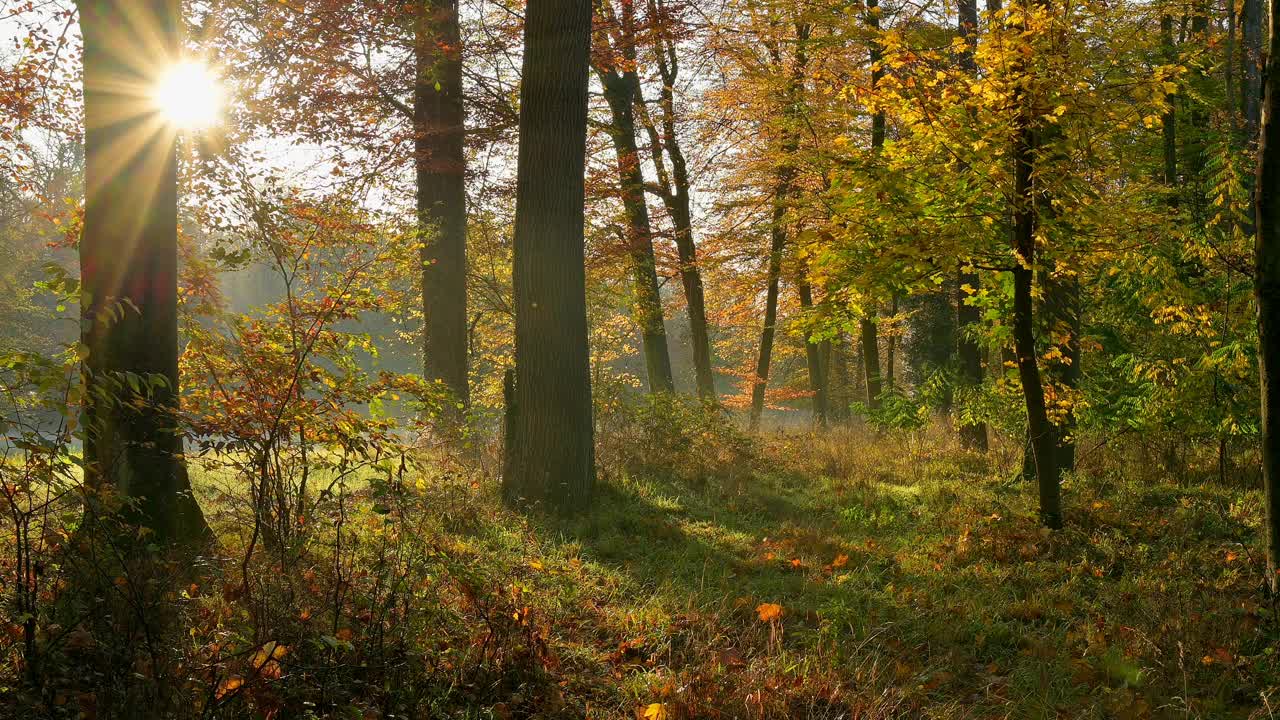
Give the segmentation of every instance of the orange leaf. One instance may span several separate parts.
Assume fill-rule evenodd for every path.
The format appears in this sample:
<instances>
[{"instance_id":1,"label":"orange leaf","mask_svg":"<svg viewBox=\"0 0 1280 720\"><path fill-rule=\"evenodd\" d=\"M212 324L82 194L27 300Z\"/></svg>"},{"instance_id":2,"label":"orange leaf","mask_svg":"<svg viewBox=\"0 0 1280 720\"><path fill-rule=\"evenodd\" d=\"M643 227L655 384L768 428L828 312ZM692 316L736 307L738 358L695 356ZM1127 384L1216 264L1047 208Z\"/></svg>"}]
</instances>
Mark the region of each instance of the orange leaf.
<instances>
[{"instance_id":1,"label":"orange leaf","mask_svg":"<svg viewBox=\"0 0 1280 720\"><path fill-rule=\"evenodd\" d=\"M765 622L772 622L777 620L782 616L783 610L781 605L773 603L762 603L755 608L760 621Z\"/></svg>"}]
</instances>

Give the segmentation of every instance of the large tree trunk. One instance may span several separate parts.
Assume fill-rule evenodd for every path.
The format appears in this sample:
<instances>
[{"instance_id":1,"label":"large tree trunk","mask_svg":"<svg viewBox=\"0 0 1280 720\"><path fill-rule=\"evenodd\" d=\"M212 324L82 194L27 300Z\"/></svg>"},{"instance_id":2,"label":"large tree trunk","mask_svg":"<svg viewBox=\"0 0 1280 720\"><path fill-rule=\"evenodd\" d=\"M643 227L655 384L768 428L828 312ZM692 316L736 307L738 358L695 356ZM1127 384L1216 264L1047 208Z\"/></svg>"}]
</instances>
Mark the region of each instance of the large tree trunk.
<instances>
[{"instance_id":1,"label":"large tree trunk","mask_svg":"<svg viewBox=\"0 0 1280 720\"><path fill-rule=\"evenodd\" d=\"M775 196L771 227L771 241L767 272L766 304L757 364L752 389L752 402L750 411L749 426L753 432L758 429L764 405L775 332L780 277L783 252L786 240L786 232L783 223L786 209L783 203L790 191L790 181L784 172Z\"/></svg>"},{"instance_id":2,"label":"large tree trunk","mask_svg":"<svg viewBox=\"0 0 1280 720\"><path fill-rule=\"evenodd\" d=\"M461 47L457 0L430 0L420 7L415 21L415 48L416 72L414 99L415 159L418 222L421 235L424 329L424 374L428 380L441 381L464 407L469 400L466 253L465 139ZM452 408L445 415L458 415Z\"/></svg>"},{"instance_id":3,"label":"large tree trunk","mask_svg":"<svg viewBox=\"0 0 1280 720\"><path fill-rule=\"evenodd\" d=\"M956 348L959 365L959 379L961 386L973 391L981 388L984 379L981 358L981 348L976 336L981 320L981 310L968 302L969 297L977 295L981 288L981 278L975 269L965 270L966 263L960 262L957 276L956 321ZM958 7L959 34L967 42L959 57L960 68L971 75L976 74L976 66L973 55L973 46L976 42L978 21L976 0L960 0ZM959 427L960 444L967 449L985 453L988 448L987 426L984 422L968 423L962 422Z\"/></svg>"},{"instance_id":4,"label":"large tree trunk","mask_svg":"<svg viewBox=\"0 0 1280 720\"><path fill-rule=\"evenodd\" d=\"M651 227L637 145L634 110L638 97L639 81L632 59L626 58L623 62L631 68L619 72L611 67L597 67L612 116L612 125L609 132L614 147L622 201L627 222L625 244L631 264L635 296L634 318L642 333L642 346L650 392L674 392L674 384L657 277ZM631 6L628 1L623 8L623 33L628 34L634 21L628 10ZM624 47L621 53L629 54Z\"/></svg>"},{"instance_id":5,"label":"large tree trunk","mask_svg":"<svg viewBox=\"0 0 1280 720\"><path fill-rule=\"evenodd\" d=\"M1262 466L1265 495L1268 583L1273 593L1280 589L1277 565L1280 561L1280 491L1276 488L1280 479L1280 430L1277 426L1277 417L1280 413L1280 123L1277 116L1280 112L1280 2L1270 0L1270 39L1266 62L1263 106L1258 144L1258 162L1255 193L1256 220L1255 257L1260 364L1262 433Z\"/></svg>"},{"instance_id":6,"label":"large tree trunk","mask_svg":"<svg viewBox=\"0 0 1280 720\"><path fill-rule=\"evenodd\" d=\"M828 383L823 348L828 343L813 342L806 334L805 341L806 357L810 389L813 394L813 409L815 422L821 427L825 427L827 422ZM813 307L812 289L806 278L803 277L804 269L800 269L801 277L797 284L801 308L805 311L811 311Z\"/></svg>"},{"instance_id":7,"label":"large tree trunk","mask_svg":"<svg viewBox=\"0 0 1280 720\"><path fill-rule=\"evenodd\" d=\"M680 272L690 326L690 340L698 395L705 401L715 402L717 398L715 389L703 284L698 262L692 224L691 193L689 171L677 134L674 90L679 74L679 58L674 37L667 27L660 25L655 29L654 50L660 78L659 103L661 114L661 133L647 111L647 107L637 90L637 101L649 139L652 159L657 172L661 198L672 222L675 242L680 263ZM653 20L662 17L654 0L649 1L649 15ZM671 165L669 175L666 167L668 159Z\"/></svg>"},{"instance_id":8,"label":"large tree trunk","mask_svg":"<svg viewBox=\"0 0 1280 720\"><path fill-rule=\"evenodd\" d=\"M79 3L84 49L85 172L86 198L83 229L79 246L82 286L82 340L89 352L84 362L85 481L90 487L109 488L130 500L129 521L151 529L158 544L204 542L211 536L202 514L191 493L176 416L178 397L176 130L163 122L148 96L159 75L179 58L181 25L179 5L175 0L105 0Z\"/></svg>"},{"instance_id":9,"label":"large tree trunk","mask_svg":"<svg viewBox=\"0 0 1280 720\"><path fill-rule=\"evenodd\" d=\"M1015 99L1019 106L1013 150L1014 172L1013 248L1015 255L1013 313L1013 336L1020 378L1023 388L1031 446L1035 457L1036 475L1039 488L1041 521L1048 527L1055 529L1062 527L1059 465L1055 430L1048 418L1044 389L1042 384L1035 339L1033 308L1033 283L1036 258L1036 216L1040 198L1034 185L1034 166L1037 147L1037 116L1029 100L1019 91ZM1024 72L1029 70L1024 62Z\"/></svg>"},{"instance_id":10,"label":"large tree trunk","mask_svg":"<svg viewBox=\"0 0 1280 720\"><path fill-rule=\"evenodd\" d=\"M503 495L510 505L544 501L566 514L588 508L595 482L591 386L585 292L584 241L584 173L591 16L591 0L532 0L527 4L520 109L513 272L515 299L515 384L504 461Z\"/></svg>"}]
</instances>

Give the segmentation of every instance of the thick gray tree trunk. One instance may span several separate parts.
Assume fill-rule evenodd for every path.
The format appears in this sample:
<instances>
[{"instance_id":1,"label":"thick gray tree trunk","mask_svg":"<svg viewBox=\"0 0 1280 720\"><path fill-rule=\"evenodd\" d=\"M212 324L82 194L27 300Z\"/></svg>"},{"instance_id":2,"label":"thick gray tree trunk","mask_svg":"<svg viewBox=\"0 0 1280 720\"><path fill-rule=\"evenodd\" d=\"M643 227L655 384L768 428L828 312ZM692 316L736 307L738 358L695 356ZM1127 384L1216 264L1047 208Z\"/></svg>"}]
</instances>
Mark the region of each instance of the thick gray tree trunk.
<instances>
[{"instance_id":1,"label":"thick gray tree trunk","mask_svg":"<svg viewBox=\"0 0 1280 720\"><path fill-rule=\"evenodd\" d=\"M204 542L211 536L190 489L176 416L178 397L176 130L163 122L149 95L159 76L180 56L181 18L177 0L85 0L78 4L84 44L85 181L86 203L79 249L82 285L82 340L88 351L83 367L86 390L83 410L85 477L87 486L113 489L129 501L128 520L151 529L158 544Z\"/></svg>"},{"instance_id":2,"label":"thick gray tree trunk","mask_svg":"<svg viewBox=\"0 0 1280 720\"><path fill-rule=\"evenodd\" d=\"M1270 0L1270 38L1265 67L1255 195L1256 219L1255 262L1260 362L1262 433L1262 466L1265 495L1268 583L1273 593L1280 589L1280 577L1277 573L1280 562L1280 470L1280 428L1276 425L1280 412L1280 116L1280 2Z\"/></svg>"},{"instance_id":3,"label":"thick gray tree trunk","mask_svg":"<svg viewBox=\"0 0 1280 720\"><path fill-rule=\"evenodd\" d=\"M422 266L424 328L424 374L427 379L442 382L463 407L469 402L466 245L465 140L461 45L457 0L430 0L417 8L415 23L415 49L416 71L413 112L418 221L423 243L421 254ZM445 416L459 416L455 408L449 408Z\"/></svg>"},{"instance_id":4,"label":"thick gray tree trunk","mask_svg":"<svg viewBox=\"0 0 1280 720\"><path fill-rule=\"evenodd\" d=\"M591 386L585 291L584 222L584 173L589 61L592 24L591 0L529 0L526 12L520 111L513 274L515 297L515 378L504 449L503 495L508 504L523 506L542 501L567 514L589 508L595 480Z\"/></svg>"}]
</instances>

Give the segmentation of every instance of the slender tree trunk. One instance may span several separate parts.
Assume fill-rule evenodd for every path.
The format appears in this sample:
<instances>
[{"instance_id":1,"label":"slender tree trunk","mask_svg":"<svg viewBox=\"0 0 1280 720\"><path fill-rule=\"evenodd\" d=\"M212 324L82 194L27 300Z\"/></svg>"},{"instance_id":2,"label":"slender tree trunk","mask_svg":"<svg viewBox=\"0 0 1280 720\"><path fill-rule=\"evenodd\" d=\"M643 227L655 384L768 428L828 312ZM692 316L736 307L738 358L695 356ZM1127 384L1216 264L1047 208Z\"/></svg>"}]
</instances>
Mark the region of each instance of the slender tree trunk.
<instances>
[{"instance_id":1,"label":"slender tree trunk","mask_svg":"<svg viewBox=\"0 0 1280 720\"><path fill-rule=\"evenodd\" d=\"M520 108L513 270L515 305L515 383L504 462L503 494L509 505L545 501L565 514L588 508L595 483L592 406L585 292L584 241L584 179L589 60L592 20L590 0L529 0L526 10Z\"/></svg>"},{"instance_id":2,"label":"slender tree trunk","mask_svg":"<svg viewBox=\"0 0 1280 720\"><path fill-rule=\"evenodd\" d=\"M981 278L975 269L966 270L966 263L962 261L958 264L956 310L956 346L960 385L972 391L977 391L983 385L983 371L981 359L981 348L976 336L981 319L980 309L968 303L969 298L978 294L981 288ZM967 42L959 57L960 67L969 75L975 75L977 70L973 55L973 46L976 42L978 23L976 0L960 0L958 7L959 34ZM964 448L985 453L988 448L987 426L984 422L970 423L962 422L959 427L960 442Z\"/></svg>"},{"instance_id":3,"label":"slender tree trunk","mask_svg":"<svg viewBox=\"0 0 1280 720\"><path fill-rule=\"evenodd\" d=\"M597 67L612 115L610 134L614 147L622 201L627 222L625 243L631 264L635 296L634 317L642 332L642 347L650 393L674 392L674 384L658 283L650 220L635 135L634 109L639 85L638 76L632 71L617 72L610 68Z\"/></svg>"},{"instance_id":4,"label":"slender tree trunk","mask_svg":"<svg viewBox=\"0 0 1280 720\"><path fill-rule=\"evenodd\" d=\"M813 394L813 407L814 419L819 427L825 427L827 423L828 381L824 367L823 348L824 343L814 342L806 334L805 347L810 389ZM802 277L797 284L801 308L808 313L813 307L812 289L807 280ZM801 273L805 272L802 268Z\"/></svg>"},{"instance_id":5,"label":"slender tree trunk","mask_svg":"<svg viewBox=\"0 0 1280 720\"><path fill-rule=\"evenodd\" d=\"M705 401L716 403L717 396L715 388L703 283L698 261L692 223L691 186L687 162L677 134L674 90L680 71L677 44L665 26L659 26L655 33L654 49L660 78L659 103L661 114L661 134L655 121L650 117L643 99L637 90L637 102L650 143L651 157L656 168L663 202L672 222L674 238L680 263L680 272L690 326L690 339L698 395ZM651 18L661 18L656 2L649 0L649 14ZM666 171L668 159L671 172Z\"/></svg>"},{"instance_id":6,"label":"slender tree trunk","mask_svg":"<svg viewBox=\"0 0 1280 720\"><path fill-rule=\"evenodd\" d=\"M865 381L866 403L869 408L874 410L880 408L882 389L877 330L875 320L865 316L860 322L861 342Z\"/></svg>"},{"instance_id":7,"label":"slender tree trunk","mask_svg":"<svg viewBox=\"0 0 1280 720\"><path fill-rule=\"evenodd\" d=\"M873 310L867 310L867 316L861 319L860 326L865 378L867 407L878 410L882 391L877 328ZM882 66L883 48L878 35L881 26L879 0L868 0L867 5L867 23L872 32L872 37L869 44L869 60L871 64L871 86L873 93L885 73ZM873 155L878 156L884 145L886 130L886 118L883 110L872 114L871 139L871 150Z\"/></svg>"},{"instance_id":8,"label":"slender tree trunk","mask_svg":"<svg viewBox=\"0 0 1280 720\"><path fill-rule=\"evenodd\" d=\"M1029 99L1019 90L1015 99L1019 107L1013 151L1014 173L1013 248L1015 254L1013 316L1013 336L1020 378L1023 389L1031 444L1034 451L1037 481L1039 488L1041 521L1048 527L1058 530L1062 525L1059 466L1055 431L1048 418L1044 389L1042 384L1035 339L1033 308L1033 282L1036 259L1035 227L1039 197L1033 182L1035 157L1037 149L1036 113ZM1023 72L1030 70L1024 62Z\"/></svg>"},{"instance_id":9,"label":"slender tree trunk","mask_svg":"<svg viewBox=\"0 0 1280 720\"><path fill-rule=\"evenodd\" d=\"M465 141L461 46L457 0L430 0L418 7L415 22L415 51L416 71L413 113L415 136L416 203L421 242L424 331L424 376L429 380L442 382L456 401L465 407L469 401L466 248ZM450 408L445 414L457 418L456 408Z\"/></svg>"},{"instance_id":10,"label":"slender tree trunk","mask_svg":"<svg viewBox=\"0 0 1280 720\"><path fill-rule=\"evenodd\" d=\"M85 481L90 487L109 488L132 501L128 520L151 529L158 544L197 544L212 538L191 490L182 453L182 439L176 417L178 402L177 259L177 197L175 131L158 117L149 95L159 75L179 58L181 31L180 5L173 0L79 2L84 51L85 174L86 203L79 249L82 286L82 340L89 352L84 362Z\"/></svg>"},{"instance_id":11,"label":"slender tree trunk","mask_svg":"<svg viewBox=\"0 0 1280 720\"><path fill-rule=\"evenodd\" d=\"M837 423L846 423L850 418L850 407L853 396L853 384L851 378L848 340L842 332L830 345L831 360L828 366L830 370L827 376L829 412L831 419Z\"/></svg>"},{"instance_id":12,"label":"slender tree trunk","mask_svg":"<svg viewBox=\"0 0 1280 720\"><path fill-rule=\"evenodd\" d=\"M1172 207L1178 206L1177 176L1177 135L1176 102L1170 101L1167 110L1162 116L1163 150L1164 161L1163 166L1163 181L1169 189L1169 202ZM1166 62L1171 64L1176 62L1177 55L1173 37L1173 19L1171 15L1166 14L1161 16L1161 33L1163 54Z\"/></svg>"},{"instance_id":13,"label":"slender tree trunk","mask_svg":"<svg viewBox=\"0 0 1280 720\"><path fill-rule=\"evenodd\" d=\"M1244 0L1241 21L1243 80L1242 102L1246 136L1251 143L1257 140L1260 121L1260 103L1262 99L1261 72L1263 57L1263 0Z\"/></svg>"},{"instance_id":14,"label":"slender tree trunk","mask_svg":"<svg viewBox=\"0 0 1280 720\"><path fill-rule=\"evenodd\" d=\"M771 223L771 242L767 273L766 305L756 370L753 382L749 426L753 432L758 430L764 405L774 340L782 257L786 241L786 232L783 224L786 210L784 202L790 191L790 181L787 171L783 170L779 181Z\"/></svg>"},{"instance_id":15,"label":"slender tree trunk","mask_svg":"<svg viewBox=\"0 0 1280 720\"><path fill-rule=\"evenodd\" d=\"M886 388L892 393L895 388L896 344L897 337L896 328L894 326L886 339L886 359L884 376ZM898 297L895 292L891 298L890 315L896 325L896 317L898 313Z\"/></svg>"},{"instance_id":16,"label":"slender tree trunk","mask_svg":"<svg viewBox=\"0 0 1280 720\"><path fill-rule=\"evenodd\" d=\"M1255 251L1255 284L1258 307L1262 433L1262 465L1265 496L1268 582L1273 594L1280 589L1280 488L1280 429L1277 425L1277 417L1280 412L1280 117L1280 2L1270 0L1270 39L1266 59L1255 190L1256 224Z\"/></svg>"}]
</instances>

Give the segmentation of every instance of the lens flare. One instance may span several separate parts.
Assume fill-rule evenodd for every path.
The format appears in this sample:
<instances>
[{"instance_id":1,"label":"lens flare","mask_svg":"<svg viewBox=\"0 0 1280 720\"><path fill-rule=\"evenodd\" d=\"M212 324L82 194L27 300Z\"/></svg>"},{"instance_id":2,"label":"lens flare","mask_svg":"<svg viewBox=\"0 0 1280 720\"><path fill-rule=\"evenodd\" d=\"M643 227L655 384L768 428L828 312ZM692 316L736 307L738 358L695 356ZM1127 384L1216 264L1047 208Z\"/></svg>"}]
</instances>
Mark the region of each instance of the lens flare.
<instances>
[{"instance_id":1,"label":"lens flare","mask_svg":"<svg viewBox=\"0 0 1280 720\"><path fill-rule=\"evenodd\" d=\"M180 129L196 130L210 127L218 123L223 110L224 94L219 80L209 68L202 63L191 61L183 61L172 66L161 75L153 91L152 98L156 108L167 122Z\"/></svg>"}]
</instances>

